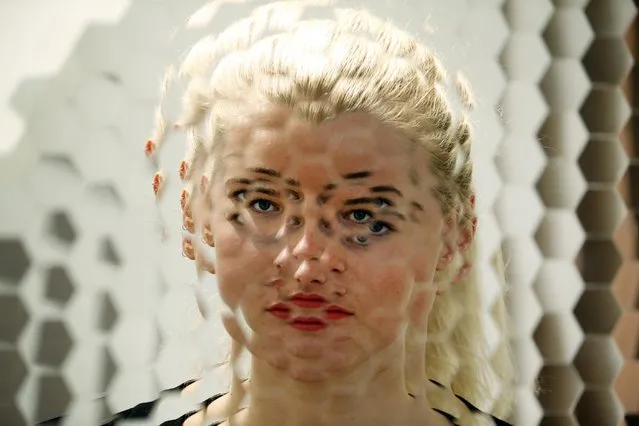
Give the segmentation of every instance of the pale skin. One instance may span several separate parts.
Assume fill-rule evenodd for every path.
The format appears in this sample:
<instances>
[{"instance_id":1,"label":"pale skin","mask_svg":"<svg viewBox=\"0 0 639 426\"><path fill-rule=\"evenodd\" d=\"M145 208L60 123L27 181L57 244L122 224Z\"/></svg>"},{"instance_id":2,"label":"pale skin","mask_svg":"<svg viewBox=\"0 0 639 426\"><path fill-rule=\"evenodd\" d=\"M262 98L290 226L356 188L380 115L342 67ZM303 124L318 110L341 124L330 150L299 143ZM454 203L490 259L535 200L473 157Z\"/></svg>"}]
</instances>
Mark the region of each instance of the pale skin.
<instances>
[{"instance_id":1,"label":"pale skin","mask_svg":"<svg viewBox=\"0 0 639 426\"><path fill-rule=\"evenodd\" d=\"M433 282L434 273L450 262L452 231L433 192L438 182L428 169L428 152L422 147L411 147L400 133L363 114L346 114L316 126L299 119L288 109L272 106L234 124L226 134L221 154L224 166L212 183L213 210L209 217L216 254L216 273L222 298L233 309L240 309L251 332L246 336L231 328L231 336L244 343L252 355L252 368L248 391L252 399L237 421L243 426L316 426L449 425L445 418L431 409L425 396L412 396L406 391L404 359L407 327L423 331L438 288ZM325 325L321 330L307 331L291 326L290 318L275 317L266 309L273 304L287 300L296 292L319 294L330 303L345 308L351 315L333 320L319 309L294 306L289 315L319 316ZM186 424L200 424L204 412L189 419Z\"/></svg>"}]
</instances>

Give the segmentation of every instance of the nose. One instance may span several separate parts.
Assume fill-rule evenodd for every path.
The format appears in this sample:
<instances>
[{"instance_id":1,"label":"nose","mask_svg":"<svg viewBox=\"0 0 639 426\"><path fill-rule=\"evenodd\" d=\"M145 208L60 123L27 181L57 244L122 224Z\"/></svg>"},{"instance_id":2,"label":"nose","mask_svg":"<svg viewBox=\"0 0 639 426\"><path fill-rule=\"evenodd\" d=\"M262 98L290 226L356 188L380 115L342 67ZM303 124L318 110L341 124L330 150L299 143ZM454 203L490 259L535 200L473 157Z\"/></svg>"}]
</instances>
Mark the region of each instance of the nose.
<instances>
[{"instance_id":1,"label":"nose","mask_svg":"<svg viewBox=\"0 0 639 426\"><path fill-rule=\"evenodd\" d=\"M330 274L339 274L345 271L346 267L345 262L337 255L337 251L332 247L335 242L331 241L330 237L323 233L320 227L306 226L301 237L294 245L286 247L275 259L275 263L278 268L294 268L294 279L301 284L320 284L325 283Z\"/></svg>"},{"instance_id":2,"label":"nose","mask_svg":"<svg viewBox=\"0 0 639 426\"><path fill-rule=\"evenodd\" d=\"M326 244L325 237L316 229L314 229L310 226L306 228L302 237L293 248L292 254L296 259L304 261L318 261L322 255Z\"/></svg>"}]
</instances>

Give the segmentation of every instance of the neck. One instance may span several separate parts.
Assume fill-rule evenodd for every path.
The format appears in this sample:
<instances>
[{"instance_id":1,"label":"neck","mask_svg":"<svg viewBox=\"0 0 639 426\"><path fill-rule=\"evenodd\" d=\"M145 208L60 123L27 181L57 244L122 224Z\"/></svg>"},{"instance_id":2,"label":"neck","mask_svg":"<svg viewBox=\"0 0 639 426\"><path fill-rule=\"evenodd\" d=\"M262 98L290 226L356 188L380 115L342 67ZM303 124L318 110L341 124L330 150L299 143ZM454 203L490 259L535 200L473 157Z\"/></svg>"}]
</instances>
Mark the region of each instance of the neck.
<instances>
[{"instance_id":1,"label":"neck","mask_svg":"<svg viewBox=\"0 0 639 426\"><path fill-rule=\"evenodd\" d=\"M253 356L249 391L250 401L246 419L246 426L257 426L278 425L285 426L331 426L345 424L350 426L427 425L435 424L427 421L433 413L423 398L416 400L406 392L403 363L398 363L396 359L403 359L403 345L392 345L380 357L363 363L352 371L320 381L307 382L291 378L287 371L277 369Z\"/></svg>"}]
</instances>

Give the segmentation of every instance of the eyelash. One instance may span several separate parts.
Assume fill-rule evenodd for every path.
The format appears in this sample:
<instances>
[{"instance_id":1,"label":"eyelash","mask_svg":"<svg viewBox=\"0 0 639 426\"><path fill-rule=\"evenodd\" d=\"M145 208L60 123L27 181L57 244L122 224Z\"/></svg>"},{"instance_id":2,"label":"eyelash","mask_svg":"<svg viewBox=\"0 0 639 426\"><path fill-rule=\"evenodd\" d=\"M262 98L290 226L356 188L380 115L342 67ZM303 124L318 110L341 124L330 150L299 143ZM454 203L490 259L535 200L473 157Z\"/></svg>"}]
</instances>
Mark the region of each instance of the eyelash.
<instances>
[{"instance_id":1,"label":"eyelash","mask_svg":"<svg viewBox=\"0 0 639 426\"><path fill-rule=\"evenodd\" d=\"M375 236L381 236L386 235L396 230L394 226L388 222L376 220L371 222L374 216L372 212L364 209L354 209L347 212L343 216L345 219L360 225L365 224L369 224L369 231L374 226L380 225L386 227L387 231L381 234L372 234ZM352 220L350 216L358 212L363 213L369 216L369 219L365 221Z\"/></svg>"},{"instance_id":2,"label":"eyelash","mask_svg":"<svg viewBox=\"0 0 639 426\"><path fill-rule=\"evenodd\" d=\"M374 215L371 211L364 209L353 209L343 214L344 219L359 225L368 224L369 231L374 232L371 227L381 226L386 228L386 231L382 233L372 233L372 237L381 237L396 231L395 227L391 224L387 222L378 220L370 222ZM281 212L281 207L276 203L270 200L262 198L258 198L248 202L248 206L255 212L262 215L275 214ZM245 197L247 190L243 189L232 192L231 197L238 202L246 203L247 201ZM255 208L260 202L266 202L275 208L275 211L261 211ZM369 219L365 221L352 220L350 216L357 212L359 212L368 215ZM391 202L383 198L378 198L378 203L382 208L384 203L388 206L392 206ZM355 242L355 239L361 236L356 236L348 239L354 244L361 246L368 245L368 241L361 243Z\"/></svg>"},{"instance_id":3,"label":"eyelash","mask_svg":"<svg viewBox=\"0 0 639 426\"><path fill-rule=\"evenodd\" d=\"M270 200L262 198L258 198L254 200L247 202L245 196L248 191L244 189L232 192L231 196L235 200L239 202L246 203L255 212L259 214L272 214L281 212L281 207L276 203ZM266 202L275 208L275 211L261 211L255 208L257 204L262 202Z\"/></svg>"}]
</instances>

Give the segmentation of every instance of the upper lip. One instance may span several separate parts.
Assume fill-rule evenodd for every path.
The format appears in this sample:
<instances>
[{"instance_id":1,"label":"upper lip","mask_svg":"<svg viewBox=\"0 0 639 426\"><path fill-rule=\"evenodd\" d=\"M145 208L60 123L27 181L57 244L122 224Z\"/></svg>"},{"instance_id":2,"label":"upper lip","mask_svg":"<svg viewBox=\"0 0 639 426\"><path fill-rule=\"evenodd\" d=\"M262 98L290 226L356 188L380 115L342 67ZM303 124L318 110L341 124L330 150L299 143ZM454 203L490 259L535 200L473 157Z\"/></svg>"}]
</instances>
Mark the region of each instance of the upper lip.
<instances>
[{"instance_id":1,"label":"upper lip","mask_svg":"<svg viewBox=\"0 0 639 426\"><path fill-rule=\"evenodd\" d=\"M299 300L314 301L320 302L323 303L327 303L327 299L323 296L319 294L315 293L298 292L293 294L290 298L291 301Z\"/></svg>"},{"instance_id":2,"label":"upper lip","mask_svg":"<svg viewBox=\"0 0 639 426\"><path fill-rule=\"evenodd\" d=\"M319 294L313 293L309 293L299 292L292 295L289 299L291 303L301 308L306 309L318 309L324 306L328 302L326 298Z\"/></svg>"},{"instance_id":3,"label":"upper lip","mask_svg":"<svg viewBox=\"0 0 639 426\"><path fill-rule=\"evenodd\" d=\"M329 301L322 295L315 293L298 292L292 295L284 302L273 303L267 310L281 310L290 311L291 308L286 301L302 309L323 309L327 312L340 313L351 315L354 313L353 312L341 306L334 304L329 305Z\"/></svg>"}]
</instances>

